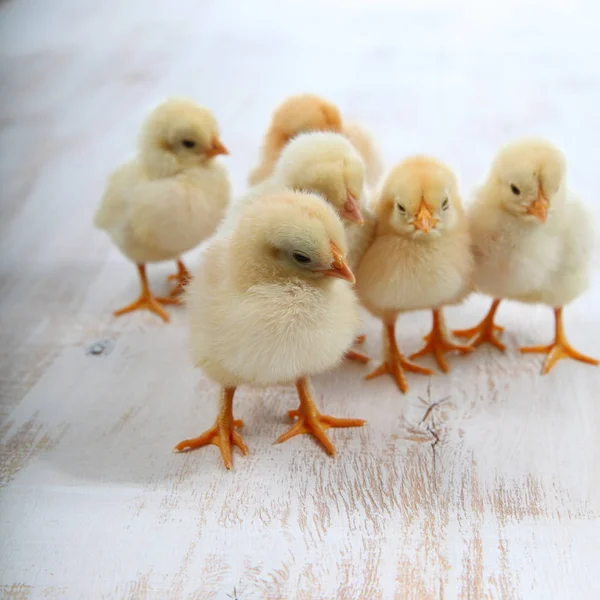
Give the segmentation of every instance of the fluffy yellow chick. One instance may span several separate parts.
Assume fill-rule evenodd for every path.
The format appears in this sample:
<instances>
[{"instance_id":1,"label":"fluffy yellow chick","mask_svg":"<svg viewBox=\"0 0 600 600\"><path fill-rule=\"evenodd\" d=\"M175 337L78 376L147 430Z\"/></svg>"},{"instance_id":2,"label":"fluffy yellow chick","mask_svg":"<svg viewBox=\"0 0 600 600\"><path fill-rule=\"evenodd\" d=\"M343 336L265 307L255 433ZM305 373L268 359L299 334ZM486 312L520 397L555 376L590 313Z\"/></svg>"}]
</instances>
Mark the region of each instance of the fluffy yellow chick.
<instances>
[{"instance_id":1,"label":"fluffy yellow chick","mask_svg":"<svg viewBox=\"0 0 600 600\"><path fill-rule=\"evenodd\" d=\"M268 190L295 189L319 194L333 207L343 223L348 246L348 262L353 270L358 264L374 235L375 219L367 207L364 179L364 165L359 154L348 140L343 135L327 132L316 132L299 135L286 146L279 159L271 176L256 188L258 193Z\"/></svg>"},{"instance_id":2,"label":"fluffy yellow chick","mask_svg":"<svg viewBox=\"0 0 600 600\"><path fill-rule=\"evenodd\" d=\"M433 309L433 326L424 348L410 358L432 353L441 369L448 370L444 355L448 351L469 352L472 348L454 343L445 327L442 310L443 306L460 302L471 290L473 265L467 219L463 210L456 180L451 170L430 157L418 156L403 161L392 170L384 184L375 207L377 222L375 240L367 251L357 270L357 288L361 301L368 310L384 322L384 363L366 378L370 379L386 373L391 374L402 392L407 392L407 387L403 369L429 375L431 371L407 361L398 349L395 337L395 323L400 312Z\"/></svg>"},{"instance_id":3,"label":"fluffy yellow chick","mask_svg":"<svg viewBox=\"0 0 600 600\"><path fill-rule=\"evenodd\" d=\"M135 302L114 312L116 316L146 308L168 322L168 315L161 305L175 303L190 275L180 258L183 253L195 247L214 232L226 209L230 198L230 182L225 168L213 159L218 155L229 153L219 139L218 125L210 111L184 99L170 99L161 104L149 115L141 131L138 156L117 169L111 176L95 218L96 226L106 231L125 256L136 263L141 282L141 295ZM178 282L169 298L160 298L153 295L149 288L145 268L146 263L176 259L179 273L169 278Z\"/></svg>"},{"instance_id":4,"label":"fluffy yellow chick","mask_svg":"<svg viewBox=\"0 0 600 600\"><path fill-rule=\"evenodd\" d=\"M496 335L502 330L493 322L500 300L506 298L528 303L541 303L555 308L555 339L550 345L522 348L523 353L538 352L547 354L542 372L547 374L559 359L569 358L595 365L599 362L572 349L566 338L562 320L562 308L587 289L593 239L593 232L590 218L581 202L568 191L565 178L566 166L562 152L545 140L525 139L511 143L502 149L493 164L487 180L480 190L469 214L476 261L475 283L480 291L495 298L487 315L477 327L455 333L472 339L473 346L487 341L501 350L506 349Z\"/></svg>"},{"instance_id":5,"label":"fluffy yellow chick","mask_svg":"<svg viewBox=\"0 0 600 600\"><path fill-rule=\"evenodd\" d=\"M367 132L355 123L343 124L339 109L333 104L315 95L309 94L291 96L275 110L263 144L260 164L252 171L249 177L249 184L255 185L266 179L272 172L282 150L290 140L302 133L321 131L330 131L345 134L358 151L365 163L367 180L370 185L374 185L378 180L381 174L382 167L378 152L372 139Z\"/></svg>"},{"instance_id":6,"label":"fluffy yellow chick","mask_svg":"<svg viewBox=\"0 0 600 600\"><path fill-rule=\"evenodd\" d=\"M360 426L365 422L357 419L340 419L320 414L311 396L308 377L328 370L339 364L353 340L359 323L358 302L351 286L355 279L344 257L346 249L343 227L335 212L319 197L301 192L285 191L260 197L240 209L233 226L221 229L205 250L189 289L188 304L191 316L191 345L195 364L222 386L221 408L214 426L197 438L183 441L175 447L177 451L189 450L213 443L219 446L226 468L232 467L232 444L245 454L247 449L235 428L232 409L233 394L239 385L268 386L295 382L301 406L290 414L298 421L277 440L281 442L301 433L312 433L332 456L336 450L325 434L326 428Z\"/></svg>"}]
</instances>

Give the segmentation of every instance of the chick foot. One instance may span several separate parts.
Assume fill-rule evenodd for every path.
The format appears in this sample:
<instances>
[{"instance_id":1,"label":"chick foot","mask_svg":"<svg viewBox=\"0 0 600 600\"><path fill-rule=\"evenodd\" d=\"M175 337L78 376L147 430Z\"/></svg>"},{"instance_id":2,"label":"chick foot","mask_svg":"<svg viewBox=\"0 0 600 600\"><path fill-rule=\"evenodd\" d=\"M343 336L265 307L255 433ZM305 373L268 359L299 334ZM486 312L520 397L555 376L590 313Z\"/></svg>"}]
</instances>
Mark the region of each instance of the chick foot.
<instances>
[{"instance_id":1,"label":"chick foot","mask_svg":"<svg viewBox=\"0 0 600 600\"><path fill-rule=\"evenodd\" d=\"M176 285L171 289L170 296L173 298L178 298L184 292L186 287L189 283L191 277L190 273L181 260L177 260L177 265L178 269L177 273L168 276L166 281L172 282L176 282Z\"/></svg>"},{"instance_id":2,"label":"chick foot","mask_svg":"<svg viewBox=\"0 0 600 600\"><path fill-rule=\"evenodd\" d=\"M445 373L449 372L449 368L444 355L449 352L456 351L462 354L472 353L473 349L470 345L464 345L453 342L445 325L443 314L441 310L433 310L433 323L431 332L423 338L426 342L424 347L410 356L410 360L429 354L433 355L440 369Z\"/></svg>"},{"instance_id":3,"label":"chick foot","mask_svg":"<svg viewBox=\"0 0 600 600\"><path fill-rule=\"evenodd\" d=\"M560 359L569 358L592 365L599 365L599 361L595 359L582 354L574 349L567 340L564 331L562 317L562 307L555 309L555 339L553 343L547 345L528 347L524 347L520 349L521 353L545 353L547 356L542 369L542 374L547 374Z\"/></svg>"},{"instance_id":4,"label":"chick foot","mask_svg":"<svg viewBox=\"0 0 600 600\"><path fill-rule=\"evenodd\" d=\"M366 423L366 420L358 419L338 418L327 415L322 415L318 410L310 394L308 386L308 381L305 377L297 381L296 385L300 401L300 407L295 410L288 411L288 415L292 418L298 419L291 428L277 439L275 443L281 443L286 441L297 435L308 433L314 436L331 456L335 456L336 452L335 448L324 432L328 429L333 428L360 427Z\"/></svg>"},{"instance_id":5,"label":"chick foot","mask_svg":"<svg viewBox=\"0 0 600 600\"><path fill-rule=\"evenodd\" d=\"M490 343L503 353L507 347L498 339L497 334L502 333L504 328L494 323L494 317L501 300L495 298L487 314L481 322L474 327L468 329L452 331L452 334L456 337L469 340L469 346L474 349L484 343Z\"/></svg>"},{"instance_id":6,"label":"chick foot","mask_svg":"<svg viewBox=\"0 0 600 600\"><path fill-rule=\"evenodd\" d=\"M355 350L351 349L346 352L344 356L346 359L358 362L363 364L367 364L370 360L369 356ZM359 345L363 344L366 339L366 335L358 335L354 341L354 345Z\"/></svg>"},{"instance_id":7,"label":"chick foot","mask_svg":"<svg viewBox=\"0 0 600 600\"><path fill-rule=\"evenodd\" d=\"M367 381L385 374L390 374L393 378L401 392L406 393L409 389L405 378L404 371L427 375L431 375L432 371L419 365L407 361L399 350L395 338L395 325L386 325L386 330L388 338L387 353L386 360L377 368L364 377Z\"/></svg>"},{"instance_id":8,"label":"chick foot","mask_svg":"<svg viewBox=\"0 0 600 600\"><path fill-rule=\"evenodd\" d=\"M178 304L177 300L173 298L167 298L157 297L153 295L149 287L145 270L145 265L139 263L137 266L141 282L141 293L139 298L134 302L124 307L113 312L113 315L117 317L134 311L144 309L154 313L167 322L171 319L161 305L166 304Z\"/></svg>"},{"instance_id":9,"label":"chick foot","mask_svg":"<svg viewBox=\"0 0 600 600\"><path fill-rule=\"evenodd\" d=\"M196 449L208 445L213 444L219 447L225 467L230 470L233 466L232 455L232 446L239 448L243 455L248 455L248 449L242 438L234 429L244 426L242 420L233 420L232 405L235 388L225 388L222 394L222 408L213 426L198 437L185 440L176 445L173 452L184 452Z\"/></svg>"}]
</instances>

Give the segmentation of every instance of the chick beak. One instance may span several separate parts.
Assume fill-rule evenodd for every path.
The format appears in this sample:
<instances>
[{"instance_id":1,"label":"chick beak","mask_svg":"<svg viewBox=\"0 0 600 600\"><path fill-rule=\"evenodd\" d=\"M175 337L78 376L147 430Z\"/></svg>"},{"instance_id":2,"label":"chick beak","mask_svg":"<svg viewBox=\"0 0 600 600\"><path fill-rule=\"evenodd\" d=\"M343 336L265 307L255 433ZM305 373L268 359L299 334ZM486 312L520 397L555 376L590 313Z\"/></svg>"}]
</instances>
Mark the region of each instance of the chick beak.
<instances>
[{"instance_id":1,"label":"chick beak","mask_svg":"<svg viewBox=\"0 0 600 600\"><path fill-rule=\"evenodd\" d=\"M340 250L334 243L330 241L330 248L333 255L333 260L330 268L322 272L326 276L339 278L347 281L352 284L356 282L354 275Z\"/></svg>"},{"instance_id":2,"label":"chick beak","mask_svg":"<svg viewBox=\"0 0 600 600\"><path fill-rule=\"evenodd\" d=\"M364 225L364 219L360 210L357 199L347 190L347 197L342 215L345 218L351 221L360 225Z\"/></svg>"},{"instance_id":3,"label":"chick beak","mask_svg":"<svg viewBox=\"0 0 600 600\"><path fill-rule=\"evenodd\" d=\"M438 220L434 217L432 212L423 199L422 199L418 209L417 214L413 223L414 228L423 232L423 233L427 233L434 228Z\"/></svg>"},{"instance_id":4,"label":"chick beak","mask_svg":"<svg viewBox=\"0 0 600 600\"><path fill-rule=\"evenodd\" d=\"M536 217L543 223L545 223L547 219L548 214L549 204L548 200L544 194L541 185L538 185L538 194L536 200L531 204L527 210L527 213Z\"/></svg>"},{"instance_id":5,"label":"chick beak","mask_svg":"<svg viewBox=\"0 0 600 600\"><path fill-rule=\"evenodd\" d=\"M219 139L215 137L212 141L212 146L204 152L208 158L211 158L218 155L224 154L222 155L228 155L229 152Z\"/></svg>"}]
</instances>

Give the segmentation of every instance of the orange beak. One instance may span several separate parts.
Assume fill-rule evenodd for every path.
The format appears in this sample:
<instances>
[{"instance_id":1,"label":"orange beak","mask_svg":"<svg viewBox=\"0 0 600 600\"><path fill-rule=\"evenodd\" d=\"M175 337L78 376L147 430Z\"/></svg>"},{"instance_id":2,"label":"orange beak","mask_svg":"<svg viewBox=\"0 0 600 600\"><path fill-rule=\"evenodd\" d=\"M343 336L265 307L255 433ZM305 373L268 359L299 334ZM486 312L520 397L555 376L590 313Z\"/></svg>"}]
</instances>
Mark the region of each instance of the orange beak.
<instances>
[{"instance_id":1,"label":"orange beak","mask_svg":"<svg viewBox=\"0 0 600 600\"><path fill-rule=\"evenodd\" d=\"M229 152L219 139L215 137L212 141L212 145L209 149L205 151L205 155L209 158L219 155L223 154L228 156Z\"/></svg>"},{"instance_id":2,"label":"orange beak","mask_svg":"<svg viewBox=\"0 0 600 600\"><path fill-rule=\"evenodd\" d=\"M544 194L541 185L538 185L538 194L536 200L531 204L527 210L527 213L536 217L543 223L545 223L547 219L548 214L549 204L548 200Z\"/></svg>"},{"instance_id":3,"label":"orange beak","mask_svg":"<svg viewBox=\"0 0 600 600\"><path fill-rule=\"evenodd\" d=\"M330 248L333 255L333 261L330 269L323 271L323 274L327 276L339 278L347 281L353 285L356 281L353 273L347 263L341 251L334 243L330 241Z\"/></svg>"},{"instance_id":4,"label":"orange beak","mask_svg":"<svg viewBox=\"0 0 600 600\"><path fill-rule=\"evenodd\" d=\"M358 202L354 196L347 190L347 197L342 215L345 218L351 221L360 225L364 225L364 219L361 212L359 208Z\"/></svg>"},{"instance_id":5,"label":"orange beak","mask_svg":"<svg viewBox=\"0 0 600 600\"><path fill-rule=\"evenodd\" d=\"M427 233L437 224L438 219L434 217L432 212L423 199L422 199L420 204L418 210L416 217L413 223L414 229Z\"/></svg>"}]
</instances>

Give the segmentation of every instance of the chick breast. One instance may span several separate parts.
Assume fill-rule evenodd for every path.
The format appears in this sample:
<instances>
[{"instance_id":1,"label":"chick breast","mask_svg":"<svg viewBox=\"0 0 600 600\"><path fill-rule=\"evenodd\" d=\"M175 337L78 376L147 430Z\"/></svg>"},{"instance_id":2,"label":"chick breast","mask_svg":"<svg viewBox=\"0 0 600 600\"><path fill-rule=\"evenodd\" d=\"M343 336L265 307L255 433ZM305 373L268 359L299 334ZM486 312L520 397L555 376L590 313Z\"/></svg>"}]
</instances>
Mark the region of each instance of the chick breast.
<instances>
[{"instance_id":1,"label":"chick breast","mask_svg":"<svg viewBox=\"0 0 600 600\"><path fill-rule=\"evenodd\" d=\"M332 368L340 362L344 353L351 345L359 327L359 314L356 296L345 282L333 280L324 286L316 287L299 280L292 280L286 283L264 283L239 291L227 271L227 238L214 239L204 253L189 289L188 301L191 323L191 348L195 364L204 370L208 376L226 386L236 386L241 384L266 385L288 383L302 376L320 373Z\"/></svg>"},{"instance_id":2,"label":"chick breast","mask_svg":"<svg viewBox=\"0 0 600 600\"><path fill-rule=\"evenodd\" d=\"M434 308L459 302L471 291L473 263L469 245L469 235L465 230L454 235L441 238L437 241L421 243L390 234L377 237L366 253L356 273L357 290L362 303L374 315L380 317L398 312Z\"/></svg>"},{"instance_id":3,"label":"chick breast","mask_svg":"<svg viewBox=\"0 0 600 600\"><path fill-rule=\"evenodd\" d=\"M109 233L115 243L128 258L135 262L145 263L173 259L196 246L213 233L224 214L230 199L230 183L225 168L214 160L204 166L188 169L174 176L149 180L138 161L131 161L116 171L111 177L95 219L96 225Z\"/></svg>"},{"instance_id":4,"label":"chick breast","mask_svg":"<svg viewBox=\"0 0 600 600\"><path fill-rule=\"evenodd\" d=\"M488 202L483 199L475 204L470 213L470 219L476 262L475 284L480 291L494 297L507 298L530 303L541 303L556 307L565 305L583 292L588 287L589 271L593 241L593 229L590 216L580 201L572 196L552 214L545 224L527 223L503 210L499 205Z\"/></svg>"}]
</instances>

